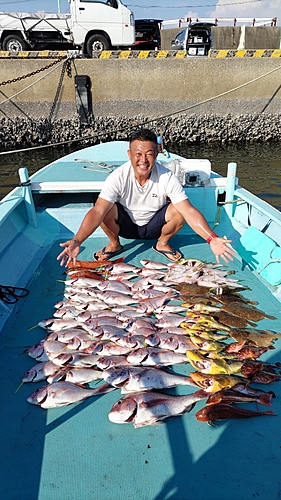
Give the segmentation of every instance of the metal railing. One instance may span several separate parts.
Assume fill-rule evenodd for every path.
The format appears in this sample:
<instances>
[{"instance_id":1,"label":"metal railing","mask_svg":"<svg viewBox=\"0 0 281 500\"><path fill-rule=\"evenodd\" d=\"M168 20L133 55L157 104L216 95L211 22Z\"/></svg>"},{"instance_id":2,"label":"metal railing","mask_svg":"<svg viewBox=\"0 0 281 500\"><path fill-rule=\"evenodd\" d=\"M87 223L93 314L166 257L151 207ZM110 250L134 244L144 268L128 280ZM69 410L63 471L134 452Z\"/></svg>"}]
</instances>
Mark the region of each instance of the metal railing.
<instances>
[{"instance_id":1,"label":"metal railing","mask_svg":"<svg viewBox=\"0 0 281 500\"><path fill-rule=\"evenodd\" d=\"M256 26L254 27L263 26L277 26L277 17L271 18L217 18L213 19L207 18L197 18L193 19L188 17L184 18L168 20L164 20L161 24L162 29L181 27L186 27L192 22L211 22L219 26Z\"/></svg>"}]
</instances>

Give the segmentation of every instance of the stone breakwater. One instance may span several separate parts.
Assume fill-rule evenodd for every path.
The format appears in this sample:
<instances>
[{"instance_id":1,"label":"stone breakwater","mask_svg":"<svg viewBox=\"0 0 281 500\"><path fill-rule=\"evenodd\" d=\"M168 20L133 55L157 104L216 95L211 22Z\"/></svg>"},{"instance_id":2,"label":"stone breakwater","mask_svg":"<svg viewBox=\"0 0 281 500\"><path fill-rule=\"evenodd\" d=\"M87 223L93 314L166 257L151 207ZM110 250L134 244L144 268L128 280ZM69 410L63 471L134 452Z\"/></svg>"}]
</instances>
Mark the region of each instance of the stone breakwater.
<instances>
[{"instance_id":1,"label":"stone breakwater","mask_svg":"<svg viewBox=\"0 0 281 500\"><path fill-rule=\"evenodd\" d=\"M164 118L151 120L146 115L126 116L95 116L88 125L81 125L79 115L72 118L62 118L52 121L47 118L41 117L35 118L15 117L11 120L5 117L0 120L0 151L6 151L29 147L80 141L85 146L96 144L112 140L127 140L131 130L142 126L161 132L165 143L203 143L218 144L250 141L265 142L281 140L281 114L247 114L235 116L229 114L223 115L210 114L200 115L184 113Z\"/></svg>"}]
</instances>

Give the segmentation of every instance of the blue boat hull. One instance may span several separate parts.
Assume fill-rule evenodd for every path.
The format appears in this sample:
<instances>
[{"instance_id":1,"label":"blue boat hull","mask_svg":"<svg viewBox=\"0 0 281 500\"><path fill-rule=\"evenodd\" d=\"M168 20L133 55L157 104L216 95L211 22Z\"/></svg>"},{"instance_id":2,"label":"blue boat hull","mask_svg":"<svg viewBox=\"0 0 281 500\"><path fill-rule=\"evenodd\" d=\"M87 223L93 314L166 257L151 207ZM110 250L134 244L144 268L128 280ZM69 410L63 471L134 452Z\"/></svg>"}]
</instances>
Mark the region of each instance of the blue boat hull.
<instances>
[{"instance_id":1,"label":"blue boat hull","mask_svg":"<svg viewBox=\"0 0 281 500\"><path fill-rule=\"evenodd\" d=\"M257 498L261 500L278 499L281 493L280 474L280 383L256 387L274 391L277 397L272 400L275 416L221 422L215 427L196 420L195 413L204 403L198 403L188 414L166 420L164 424L136 429L130 424L118 425L109 421L107 413L120 396L119 390L75 404L46 411L27 402L27 398L35 388L45 383L25 383L18 389L23 375L35 363L24 351L44 337L46 331L36 325L41 319L52 317L54 304L63 296L65 275L56 258L60 242L73 235L98 191L82 192L46 193L40 192L34 184L51 180L61 182L64 176L70 181L75 153L52 167L53 172L46 170L33 176L35 206L30 211L23 193L26 187L20 187L2 203L1 234L5 235L0 242L1 284L26 287L30 294L12 306L1 303L1 355L0 370L2 383L1 438L1 476L0 497L6 500L130 500L220 500ZM249 210L246 200L229 215L222 205L218 211L217 196L224 188L215 186L208 189L197 187L188 191L191 200L204 214L217 233L232 238L237 245L246 229ZM260 320L258 327L278 332L281 319L279 287L270 285L237 254L235 261L227 266L249 290L242 292L247 298L259 301L258 307L278 320ZM184 256L212 262L214 258L209 246L186 226L172 241L174 247L180 249ZM166 261L152 250L152 241L123 240L125 261L138 266L141 259ZM94 236L85 241L79 258L92 261L93 252L105 246L107 240L99 229ZM80 158L103 161L108 151L101 147L99 152L92 148L79 152ZM276 340L275 349L261 356L263 360L273 363L281 360L281 340ZM126 145L122 144L111 151L110 162L126 161ZM261 204L257 209L257 218L264 214L264 221L275 216L273 223L278 225L278 214ZM171 394L187 394L195 391L190 387L178 387L167 392ZM174 369L178 373L189 374L190 367L187 363ZM102 183L103 174L94 173L95 179ZM243 195L243 189L236 186L236 197ZM252 196L248 193L244 193L245 198Z\"/></svg>"}]
</instances>

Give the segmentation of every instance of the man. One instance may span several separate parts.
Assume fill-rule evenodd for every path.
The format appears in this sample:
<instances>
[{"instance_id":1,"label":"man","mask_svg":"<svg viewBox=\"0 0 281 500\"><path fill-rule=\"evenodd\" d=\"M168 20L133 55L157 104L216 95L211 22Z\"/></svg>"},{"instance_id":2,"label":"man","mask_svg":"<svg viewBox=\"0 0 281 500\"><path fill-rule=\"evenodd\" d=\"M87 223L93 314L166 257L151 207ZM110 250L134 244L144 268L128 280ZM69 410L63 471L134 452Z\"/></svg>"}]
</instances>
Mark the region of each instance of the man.
<instances>
[{"instance_id":1,"label":"man","mask_svg":"<svg viewBox=\"0 0 281 500\"><path fill-rule=\"evenodd\" d=\"M158 152L157 137L153 132L147 129L140 129L133 133L130 138L128 151L129 161L119 167L108 176L94 207L87 213L73 239L60 244L64 249L56 259L61 260L61 265L68 265L72 259L75 263L82 243L100 226L109 239L108 245L95 253L96 260L109 260L122 252L123 248L120 243L119 237L134 239L150 239L157 240L152 249L175 262L181 258L181 253L170 246L169 241L186 223L199 235L209 243L217 261L220 262L220 257L226 262L233 260L232 255L234 251L227 246L232 241L218 237L212 231L203 215L189 202L185 192L176 176L168 169L156 161Z\"/></svg>"}]
</instances>

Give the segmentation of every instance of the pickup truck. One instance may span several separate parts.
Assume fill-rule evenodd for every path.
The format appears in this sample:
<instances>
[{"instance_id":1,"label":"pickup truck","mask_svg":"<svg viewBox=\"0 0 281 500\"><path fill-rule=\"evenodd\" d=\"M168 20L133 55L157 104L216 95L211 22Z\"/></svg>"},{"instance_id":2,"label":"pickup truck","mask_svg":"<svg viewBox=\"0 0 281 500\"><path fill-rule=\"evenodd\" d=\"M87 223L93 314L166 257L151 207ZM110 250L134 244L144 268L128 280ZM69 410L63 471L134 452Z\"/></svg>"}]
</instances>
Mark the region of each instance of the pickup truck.
<instances>
[{"instance_id":1,"label":"pickup truck","mask_svg":"<svg viewBox=\"0 0 281 500\"><path fill-rule=\"evenodd\" d=\"M135 42L135 29L133 13L118 0L99 0L99 2L90 2L86 0L70 0L70 14L57 14L41 12L31 13L0 12L0 45L3 50L14 52L29 50L38 50L42 48L59 49L81 48L83 55L91 57L93 52L98 52L115 48L132 46Z\"/></svg>"}]
</instances>

